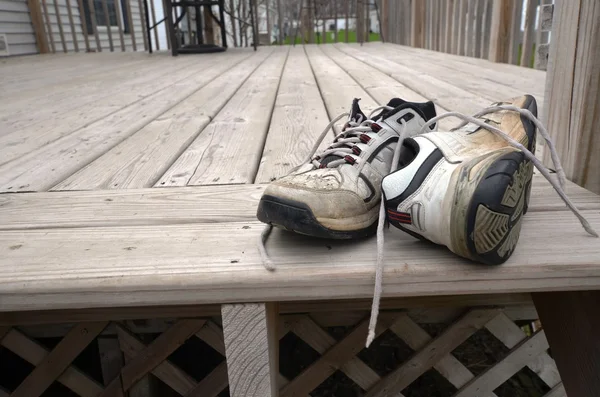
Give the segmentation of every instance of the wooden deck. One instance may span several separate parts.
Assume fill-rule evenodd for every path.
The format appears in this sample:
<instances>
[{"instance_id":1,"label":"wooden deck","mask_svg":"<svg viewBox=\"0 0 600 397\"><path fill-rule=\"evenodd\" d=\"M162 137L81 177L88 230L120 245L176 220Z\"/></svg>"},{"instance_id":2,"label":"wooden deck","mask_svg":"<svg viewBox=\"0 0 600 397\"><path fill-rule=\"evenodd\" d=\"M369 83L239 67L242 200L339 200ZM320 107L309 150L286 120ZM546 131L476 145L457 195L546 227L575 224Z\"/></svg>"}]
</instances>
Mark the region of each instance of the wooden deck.
<instances>
[{"instance_id":1,"label":"wooden deck","mask_svg":"<svg viewBox=\"0 0 600 397\"><path fill-rule=\"evenodd\" d=\"M303 158L328 120L347 110L353 97L360 97L365 110L387 102L392 97L435 101L439 112L450 110L472 113L494 101L527 93L535 95L542 109L545 72L389 44L372 43L362 46L342 44L321 46L260 48L258 52L236 48L219 55L170 57L166 54L95 54L38 56L0 61L0 201L0 311L247 302L286 301L371 297L374 277L375 241L339 242L316 240L276 230L268 246L279 269L272 273L264 271L256 245L262 226L255 218L256 205L266 183L285 174ZM600 289L600 240L589 238L545 181L536 175L532 201L516 253L506 265L492 268L465 262L444 248L424 244L391 229L386 244L385 297ZM571 184L568 192L596 228L600 230L600 197Z\"/></svg>"}]
</instances>

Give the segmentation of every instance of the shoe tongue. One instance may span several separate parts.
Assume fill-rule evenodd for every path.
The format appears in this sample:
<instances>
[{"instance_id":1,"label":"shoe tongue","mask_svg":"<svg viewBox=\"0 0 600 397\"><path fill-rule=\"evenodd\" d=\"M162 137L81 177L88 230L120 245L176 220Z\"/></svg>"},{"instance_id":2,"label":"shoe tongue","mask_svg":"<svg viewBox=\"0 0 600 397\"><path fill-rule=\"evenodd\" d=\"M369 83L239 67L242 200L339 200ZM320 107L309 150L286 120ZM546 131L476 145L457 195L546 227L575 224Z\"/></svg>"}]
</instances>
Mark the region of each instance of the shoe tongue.
<instances>
[{"instance_id":1,"label":"shoe tongue","mask_svg":"<svg viewBox=\"0 0 600 397\"><path fill-rule=\"evenodd\" d=\"M408 102L400 98L392 98L388 103L386 106L390 107L394 109L407 103ZM383 111L374 117L373 120L377 121L381 119L384 119L390 111L388 110L383 110Z\"/></svg>"},{"instance_id":2,"label":"shoe tongue","mask_svg":"<svg viewBox=\"0 0 600 397\"><path fill-rule=\"evenodd\" d=\"M360 98L355 98L352 103L350 113L349 120L352 121L359 123L367 119L366 115L364 114L360 108L359 104Z\"/></svg>"}]
</instances>

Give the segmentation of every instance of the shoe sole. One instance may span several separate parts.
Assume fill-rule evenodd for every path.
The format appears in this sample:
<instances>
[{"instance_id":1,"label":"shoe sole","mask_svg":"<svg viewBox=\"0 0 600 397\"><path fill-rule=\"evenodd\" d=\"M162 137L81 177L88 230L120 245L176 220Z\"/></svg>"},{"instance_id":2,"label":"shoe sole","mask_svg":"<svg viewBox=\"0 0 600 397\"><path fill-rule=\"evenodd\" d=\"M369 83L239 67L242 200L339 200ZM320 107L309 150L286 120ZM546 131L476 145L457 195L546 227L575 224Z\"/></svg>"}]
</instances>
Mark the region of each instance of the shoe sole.
<instances>
[{"instance_id":1,"label":"shoe sole","mask_svg":"<svg viewBox=\"0 0 600 397\"><path fill-rule=\"evenodd\" d=\"M292 200L279 198L274 196L264 195L260 200L257 212L257 218L262 222L270 224L274 226L305 235L322 238L335 239L352 239L368 237L374 234L377 228L377 222L365 228L356 230L346 231L334 230L326 227L319 222L306 204Z\"/></svg>"},{"instance_id":2,"label":"shoe sole","mask_svg":"<svg viewBox=\"0 0 600 397\"><path fill-rule=\"evenodd\" d=\"M500 156L493 161L486 170L473 195L466 216L466 232L465 241L471 258L490 265L497 265L505 262L511 255L515 248L519 238L523 216L527 211L529 202L532 177L532 163L526 159L522 152L511 152Z\"/></svg>"},{"instance_id":3,"label":"shoe sole","mask_svg":"<svg viewBox=\"0 0 600 397\"><path fill-rule=\"evenodd\" d=\"M511 147L483 157L480 162L473 162L462 171L458 179L451 220L451 230L452 250L458 254L489 265L503 264L513 252L519 239L523 215L528 211L534 165L521 152ZM535 154L536 129L531 121L521 115L521 121L527 137L527 148ZM528 95L523 106L537 116L537 106L534 98ZM471 175L477 167L476 175Z\"/></svg>"}]
</instances>

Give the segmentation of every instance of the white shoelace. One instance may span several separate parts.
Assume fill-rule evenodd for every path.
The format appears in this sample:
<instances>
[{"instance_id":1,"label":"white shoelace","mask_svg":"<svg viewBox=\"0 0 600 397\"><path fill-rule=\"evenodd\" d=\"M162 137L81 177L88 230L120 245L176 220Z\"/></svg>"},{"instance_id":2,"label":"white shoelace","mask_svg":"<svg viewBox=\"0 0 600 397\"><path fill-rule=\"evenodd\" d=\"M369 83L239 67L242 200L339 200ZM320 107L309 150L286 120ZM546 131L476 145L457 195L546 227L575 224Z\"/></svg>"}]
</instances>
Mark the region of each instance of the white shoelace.
<instances>
[{"instance_id":1,"label":"white shoelace","mask_svg":"<svg viewBox=\"0 0 600 397\"><path fill-rule=\"evenodd\" d=\"M550 183L567 206L579 220L586 232L595 237L599 236L565 193L564 188L566 181L566 177L557 154L555 147L545 127L530 111L511 105L496 105L485 109L473 116L469 116L458 112L449 112L431 119L422 127L420 134L427 132L429 127L443 118L455 117L464 121L454 129L460 128L470 123L486 129L504 139L512 146L523 152L526 158L530 160L540 172ZM503 110L517 112L532 121L546 142L560 183L554 180L544 165L525 147L503 131L477 118L487 114ZM374 291L366 344L367 348L374 341L382 291L384 248L384 229L386 217L384 201L382 197L379 214L379 221L377 229L377 255ZM269 257L265 247L266 241L272 229L272 225L267 225L260 236L259 249L265 268L271 271L275 270L275 266ZM345 113L331 121L322 133L313 147L306 161L291 171L292 172L301 166L312 161L313 157L324 138L335 123L349 114ZM400 150L404 137L404 130L395 149L390 173L395 171L399 160ZM364 122L351 124L351 128L357 128L364 127L362 123L372 123L372 120L366 120ZM372 111L369 119L375 111L389 107L382 106ZM332 154L336 154L334 149L328 149ZM337 137L351 130L348 129Z\"/></svg>"}]
</instances>

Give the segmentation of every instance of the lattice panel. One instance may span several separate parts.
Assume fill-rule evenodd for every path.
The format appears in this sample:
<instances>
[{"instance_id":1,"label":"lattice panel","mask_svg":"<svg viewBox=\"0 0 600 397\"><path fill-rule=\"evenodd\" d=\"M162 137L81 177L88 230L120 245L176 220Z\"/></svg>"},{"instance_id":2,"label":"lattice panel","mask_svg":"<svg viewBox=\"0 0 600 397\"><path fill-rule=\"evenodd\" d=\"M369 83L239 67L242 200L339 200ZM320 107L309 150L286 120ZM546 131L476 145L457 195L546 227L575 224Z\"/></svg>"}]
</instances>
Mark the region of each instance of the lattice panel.
<instances>
[{"instance_id":1,"label":"lattice panel","mask_svg":"<svg viewBox=\"0 0 600 397\"><path fill-rule=\"evenodd\" d=\"M387 374L381 376L357 355L363 348L369 318L363 318L340 339L336 340L310 315L289 316L285 318L286 329L295 334L313 349L322 355L292 380L284 384L280 390L280 397L307 396L335 372L339 370L359 387L366 397L403 396L402 392L427 372L432 369L445 378L456 390L452 395L456 397L493 397L495 390L526 366L533 371L550 389L546 397L566 396L554 361L547 353L548 345L544 332L540 329L529 336L500 309L471 309L460 315L438 335L433 337L406 312L384 312L379 321L378 336L388 329L413 350L413 354ZM451 353L480 329L485 329L501 342L508 350L505 356L477 376Z\"/></svg>"},{"instance_id":2,"label":"lattice panel","mask_svg":"<svg viewBox=\"0 0 600 397\"><path fill-rule=\"evenodd\" d=\"M358 395L369 397L425 395L424 383L443 377L446 383L444 395L460 397L493 397L496 390L525 368L550 390L544 397L566 396L554 360L547 354L548 344L543 330L536 322L528 336L510 317L510 309L488 308L455 309L421 311L388 311L381 314L377 332L378 338L370 349L364 349L368 320L366 312L341 312L281 315L279 332L283 352L290 349L284 345L294 338L302 341L303 348L312 351L296 356L310 356L311 360L291 375L279 377L280 397L346 396L336 392L336 382L344 384ZM145 332L159 335L154 339L148 339L130 322L87 322L68 327L60 342L51 350L26 334L27 329L0 327L0 345L36 367L12 392L0 390L0 396L40 396L56 381L80 397L137 396L135 390L150 374L169 387L172 396L198 396L207 397L223 395L228 386L227 365L224 359L201 379L195 378L172 362L174 352L191 338L198 338L225 358L224 338L219 319L182 319L166 323ZM116 360L115 373L101 384L72 363L89 344L96 340L100 349L106 342L114 342L117 356L102 356L103 364ZM477 339L473 336L483 331L498 344L503 346L502 356L478 369L464 362L465 347ZM390 363L388 353L396 349L390 341L399 340L405 351L404 356ZM443 385L427 384L429 392ZM289 358L282 352L281 360Z\"/></svg>"}]
</instances>

